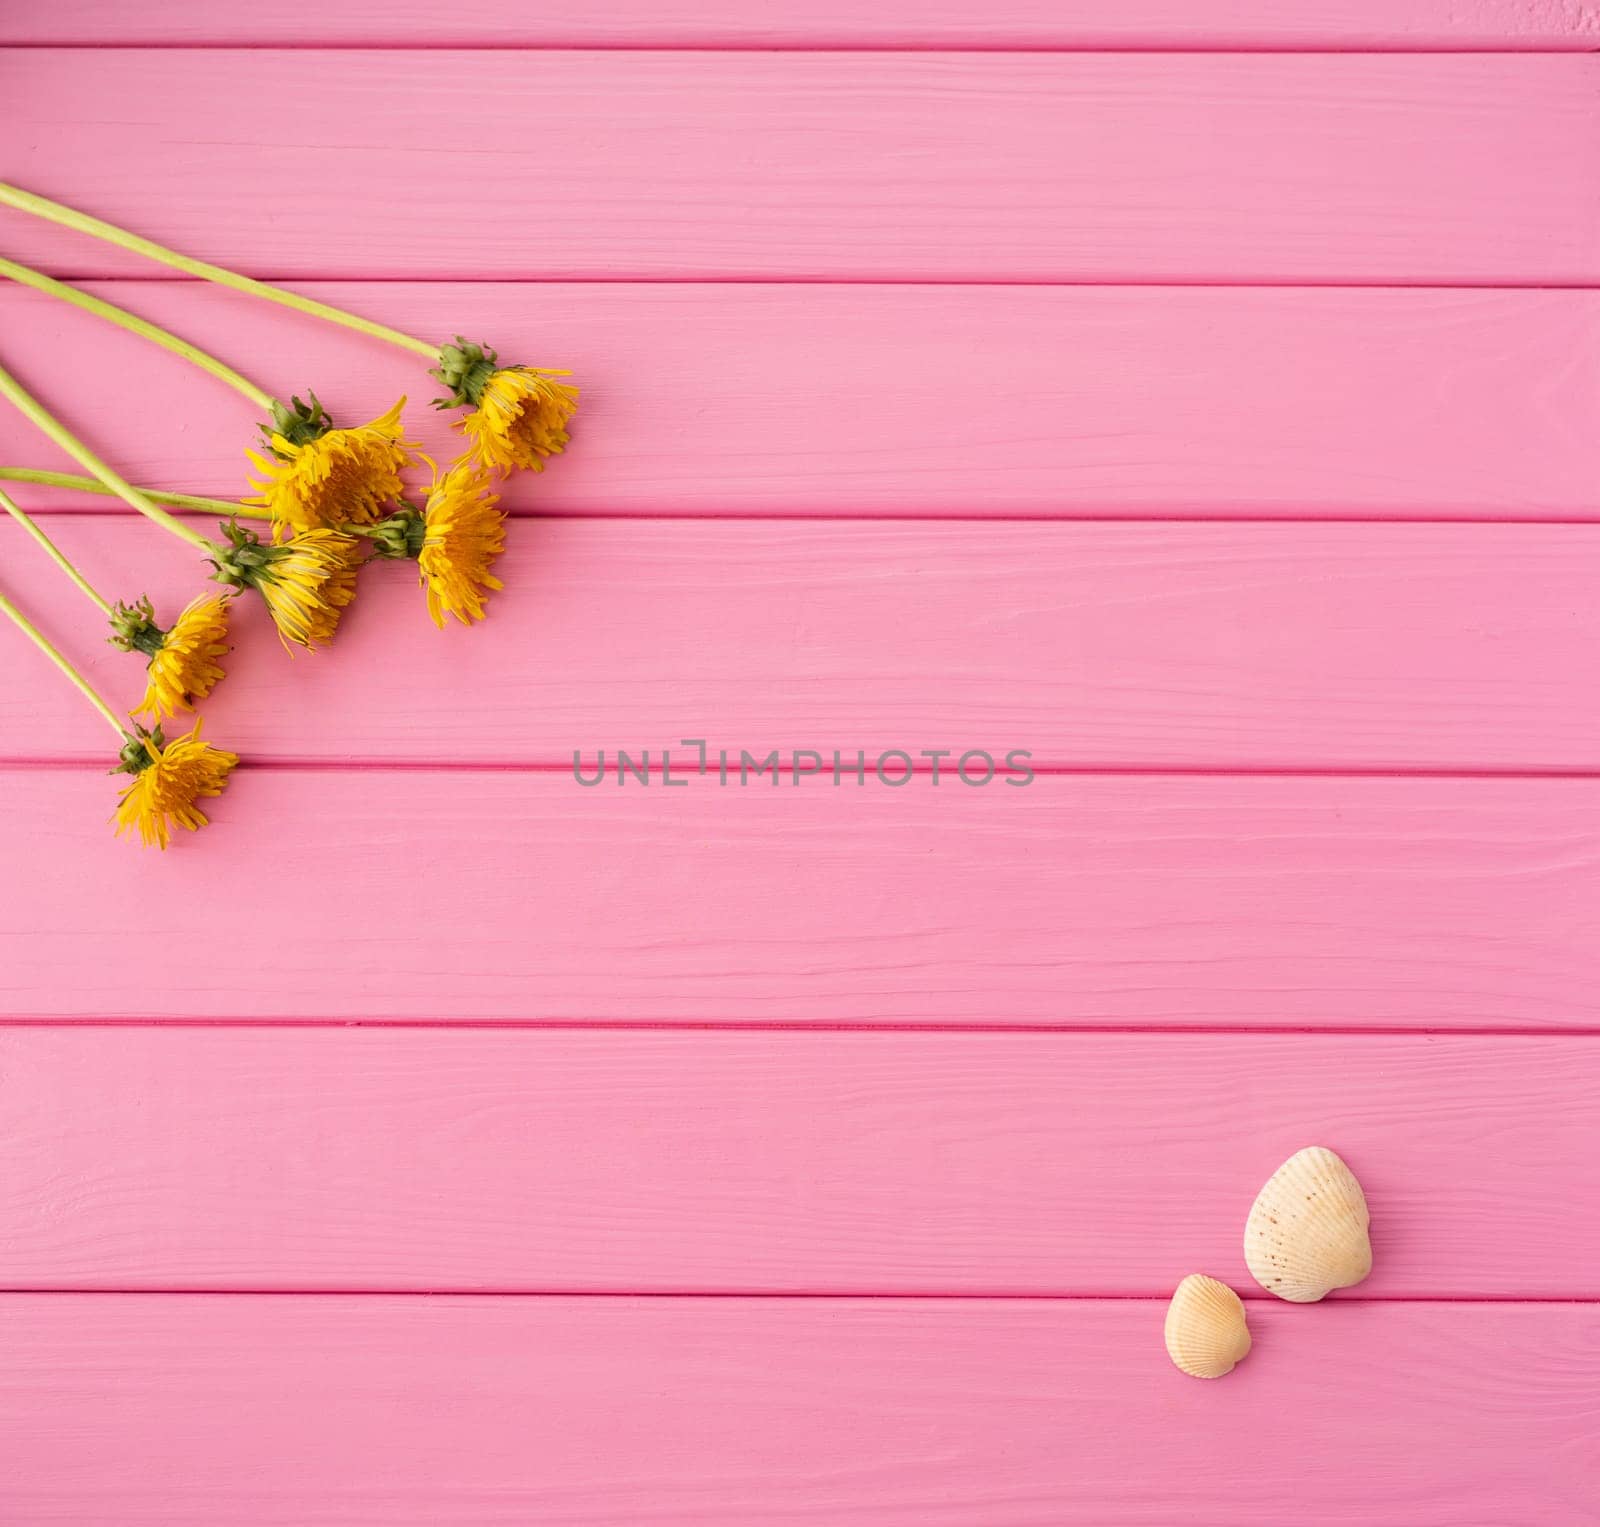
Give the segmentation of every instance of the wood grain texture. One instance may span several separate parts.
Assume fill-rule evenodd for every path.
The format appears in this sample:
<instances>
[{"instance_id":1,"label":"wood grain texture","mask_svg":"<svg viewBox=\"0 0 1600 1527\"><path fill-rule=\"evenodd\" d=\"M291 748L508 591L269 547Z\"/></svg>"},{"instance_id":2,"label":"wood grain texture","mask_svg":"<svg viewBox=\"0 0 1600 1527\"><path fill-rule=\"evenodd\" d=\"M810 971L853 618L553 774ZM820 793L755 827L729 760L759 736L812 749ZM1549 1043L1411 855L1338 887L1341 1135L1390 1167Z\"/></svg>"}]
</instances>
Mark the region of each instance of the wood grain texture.
<instances>
[{"instance_id":1,"label":"wood grain texture","mask_svg":"<svg viewBox=\"0 0 1600 1527\"><path fill-rule=\"evenodd\" d=\"M252 759L569 764L574 751L662 749L691 734L753 749L939 747L970 738L1031 748L1036 766L1117 767L1600 770L1600 717L1591 701L1600 631L1600 526L908 523L551 519L516 522L487 625L438 633L426 617L412 567L378 563L330 651L290 661L254 598L237 605L228 680L203 707L214 731ZM169 620L202 585L198 563L137 517L59 515L47 527L110 598L148 593ZM0 631L8 681L0 690L0 754L11 760L102 758L104 725L52 668ZM11 525L0 525L2 579L111 696L131 706L143 685L143 661L108 647L84 598ZM374 673L404 674L404 683L373 683Z\"/></svg>"},{"instance_id":2,"label":"wood grain texture","mask_svg":"<svg viewBox=\"0 0 1600 1527\"><path fill-rule=\"evenodd\" d=\"M1162 1303L115 1296L11 1297L0 1303L0 1412L10 1444L0 1506L26 1523L301 1524L724 1524L777 1521L857 1527L900 1520L930 1527L1196 1522L1221 1527L1366 1527L1402 1509L1414 1527L1501 1523L1573 1527L1588 1520L1599 1481L1594 1412L1600 1317L1594 1305L1252 1305L1256 1350L1226 1382L1207 1385L1176 1373L1161 1347Z\"/></svg>"},{"instance_id":3,"label":"wood grain texture","mask_svg":"<svg viewBox=\"0 0 1600 1527\"><path fill-rule=\"evenodd\" d=\"M705 278L1587 283L1600 274L1600 59L1580 55L995 54L281 51L19 49L0 57L0 81L15 139L7 177L218 263L281 276ZM100 247L8 217L0 234L15 259L106 276L130 269Z\"/></svg>"},{"instance_id":4,"label":"wood grain texture","mask_svg":"<svg viewBox=\"0 0 1600 1527\"><path fill-rule=\"evenodd\" d=\"M543 474L514 482L508 502L520 511L558 514L1474 518L1600 517L1600 292L469 283L315 285L309 291L427 335L483 334L511 358L571 366L585 393L571 450ZM245 491L256 413L246 401L175 357L48 298L0 282L5 363L137 482L232 496ZM443 460L460 449L445 417L424 406L438 388L416 359L373 341L217 288L154 281L93 288L214 349L282 396L312 388L345 423L375 416L409 393L412 432ZM38 466L59 460L11 408L0 410L0 461Z\"/></svg>"},{"instance_id":5,"label":"wood grain texture","mask_svg":"<svg viewBox=\"0 0 1600 1527\"><path fill-rule=\"evenodd\" d=\"M1359 1296L1600 1296L1600 1166L1591 1147L1600 1093L1600 1040L1588 1038L1170 1035L117 1028L0 1029L0 1288L177 1289L1166 1295L1182 1271L1199 1267L1262 1299L1240 1255L1244 1213L1267 1175L1309 1140L1334 1144L1359 1174L1374 1216L1375 1268Z\"/></svg>"},{"instance_id":6,"label":"wood grain texture","mask_svg":"<svg viewBox=\"0 0 1600 1527\"><path fill-rule=\"evenodd\" d=\"M935 48L1090 48L1589 49L1600 36L1600 14L1588 0L1322 0L1285 5L1278 0L1010 0L980 6L969 0L879 0L867 7L841 0L765 0L698 0L691 8L670 0L615 0L604 6L580 7L543 0L487 0L447 12L426 0L341 0L336 7L305 0L280 0L268 12L237 0L211 0L203 7L134 8L108 0L57 0L48 7L12 7L0 12L0 43L92 45L366 45L454 47Z\"/></svg>"},{"instance_id":7,"label":"wood grain texture","mask_svg":"<svg viewBox=\"0 0 1600 1527\"><path fill-rule=\"evenodd\" d=\"M0 645L0 1334L0 1521L20 1527L281 1527L844 1524L850 1527L1505 1527L1593 1527L1599 1490L1600 726L1591 700L1600 522L1600 14L1594 0L966 0L549 7L547 0L131 7L65 0L0 14L7 178L439 339L461 331L578 374L585 400L573 453L515 489L508 589L484 632L432 631L407 568L376 569L335 651L290 664L249 608L211 735L249 755L208 832L159 857L110 840L105 745L24 650ZM1242 1285L1241 1217L1266 1172L1311 1138L1339 1147L1368 1186L1379 1259L1369 1283L1312 1311L1252 1298L1256 1351L1220 1386L1182 1379L1160 1350L1163 1295L1190 1268ZM208 380L41 298L0 289L0 355L136 480L233 494L255 421ZM428 449L451 453L417 361L5 214L0 248L76 276L215 348L283 395L313 387L351 421L409 392ZM733 749L1029 748L1047 771L1024 789L943 783L576 784L567 757L699 736ZM92 501L30 494L109 592L186 596L197 571L148 527ZM0 579L78 650L87 630L36 555L0 531ZM0 460L48 463L8 415ZM136 667L100 649L91 666L128 698Z\"/></svg>"},{"instance_id":8,"label":"wood grain texture","mask_svg":"<svg viewBox=\"0 0 1600 1527\"><path fill-rule=\"evenodd\" d=\"M0 848L0 1012L11 1016L204 1018L1074 1024L1594 1027L1600 898L1600 784L1592 780L1432 780L1041 775L1027 788L868 784L716 784L580 787L568 772L389 770L242 771L215 809L216 827L161 857L112 840L106 825L116 785L95 769L38 769L0 775L12 819L29 825ZM203 903L248 930L213 958L189 958L172 930Z\"/></svg>"}]
</instances>

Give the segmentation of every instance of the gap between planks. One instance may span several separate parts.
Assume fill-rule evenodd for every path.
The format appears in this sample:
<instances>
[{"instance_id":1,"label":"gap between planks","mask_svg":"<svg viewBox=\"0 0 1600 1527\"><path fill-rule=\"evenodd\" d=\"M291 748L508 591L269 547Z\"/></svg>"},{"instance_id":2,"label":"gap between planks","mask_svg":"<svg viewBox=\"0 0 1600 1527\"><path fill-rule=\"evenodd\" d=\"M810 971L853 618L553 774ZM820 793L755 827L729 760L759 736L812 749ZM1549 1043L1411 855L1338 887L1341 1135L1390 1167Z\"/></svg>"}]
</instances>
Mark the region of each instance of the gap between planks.
<instances>
[{"instance_id":1,"label":"gap between planks","mask_svg":"<svg viewBox=\"0 0 1600 1527\"><path fill-rule=\"evenodd\" d=\"M1594 47L1598 17L1585 0L1477 0L1468 6L1441 0L1336 0L1316 6L1277 6L1257 0L1132 0L1115 6L1072 0L1003 0L990 5L894 0L863 8L828 0L806 5L780 0L756 7L733 0L708 0L688 11L653 0L627 0L602 8L532 7L491 0L448 16L411 0L380 6L356 2L332 9L284 0L269 13L233 0L214 0L201 17L186 19L81 0L67 2L0 21L0 38L35 45L218 48L243 44L273 50L360 47L381 31L383 51L637 51L760 52L798 49L827 52L1329 52L1333 53L1576 52Z\"/></svg>"},{"instance_id":2,"label":"gap between planks","mask_svg":"<svg viewBox=\"0 0 1600 1527\"><path fill-rule=\"evenodd\" d=\"M356 52L374 54L535 54L588 53L710 55L730 54L879 55L1039 55L1238 56L1275 56L1434 57L1512 55L1519 57L1560 56L1600 52L1600 43L1587 41L1564 47L1535 43L1521 46L1507 39L1452 46L1398 43L1380 47L1308 42L1274 44L1214 43L1029 43L1018 40L942 42L891 41L854 43L741 41L688 43L644 39L622 43L577 39L537 42L472 41L468 40L395 42L332 40L219 41L150 38L136 41L0 39L5 51L110 52L182 52L323 53Z\"/></svg>"},{"instance_id":3,"label":"gap between planks","mask_svg":"<svg viewBox=\"0 0 1600 1527\"><path fill-rule=\"evenodd\" d=\"M288 286L398 285L505 286L734 286L881 288L981 288L1034 289L1124 287L1142 290L1264 290L1455 292L1493 291L1578 292L1600 290L1600 283L1589 281L1478 279L1442 280L1404 277L1329 279L1266 276L1249 280L1208 277L1117 275L1042 277L1033 276L874 274L870 276L733 273L702 275L628 271L620 266L613 272L564 275L486 275L440 269L426 274L277 272L269 268L252 270L253 279ZM74 268L68 260L51 261L51 275L68 282L205 288L209 283L199 278L175 277L156 268L148 272L128 269L107 277L103 268Z\"/></svg>"},{"instance_id":4,"label":"gap between planks","mask_svg":"<svg viewBox=\"0 0 1600 1527\"><path fill-rule=\"evenodd\" d=\"M1252 778L1437 780L1584 781L1600 779L1600 771L1573 766L1444 768L1418 767L1177 766L1128 764L1060 765L1034 761L1029 765L1035 776L1071 778L1158 778L1248 779ZM565 774L573 767L566 761L400 759L382 755L343 755L336 757L289 757L243 760L239 769L263 772L397 772ZM98 766L69 755L0 757L0 772L98 771ZM913 763L909 778L930 775L932 766ZM650 778L659 778L662 771L658 764L647 765ZM759 783L740 788L762 789Z\"/></svg>"},{"instance_id":5,"label":"gap between planks","mask_svg":"<svg viewBox=\"0 0 1600 1527\"><path fill-rule=\"evenodd\" d=\"M692 1290L548 1288L492 1288L420 1290L388 1288L306 1287L242 1288L179 1286L168 1288L132 1287L0 1287L0 1299L18 1297L240 1298L314 1298L426 1300L540 1299L713 1301L744 1300L795 1304L834 1301L885 1300L951 1304L1072 1305L1120 1304L1165 1305L1169 1297L1160 1294L1099 1292L1093 1294L988 1292L980 1291L827 1290L699 1289ZM1488 1307L1529 1305L1586 1307L1600 1305L1600 1297L1570 1295L1390 1295L1367 1297L1338 1291L1326 1302L1336 1306L1457 1305ZM1261 1289L1239 1290L1241 1299L1271 1309L1288 1303Z\"/></svg>"},{"instance_id":6,"label":"gap between planks","mask_svg":"<svg viewBox=\"0 0 1600 1527\"><path fill-rule=\"evenodd\" d=\"M1600 506L1592 513L1548 513L1516 516L1407 510L1384 514L1321 512L1291 518L1269 511L1201 512L1181 515L1075 506L1065 511L1012 509L978 514L956 510L910 514L890 510L852 509L834 514L797 513L778 508L770 510L677 507L660 519L699 522L773 523L787 527L825 527L854 523L882 524L906 527L973 523L981 525L1086 523L1100 525L1306 525L1387 527L1392 525L1461 526L1584 526L1600 523ZM580 520L585 523L636 524L641 517L632 513L541 506L534 515L510 505L507 511L514 519L527 522ZM29 512L39 519L133 521L133 511L86 503L71 507L64 502L30 506ZM25 483L0 483L20 499L33 492L57 492Z\"/></svg>"},{"instance_id":7,"label":"gap between planks","mask_svg":"<svg viewBox=\"0 0 1600 1527\"><path fill-rule=\"evenodd\" d=\"M473 1031L773 1034L843 1035L847 1034L1012 1035L1070 1036L1079 1035L1291 1037L1312 1039L1324 1037L1559 1038L1591 1039L1600 1037L1600 1026L1310 1025L1270 1025L1155 1023L1134 1024L977 1022L720 1020L590 1018L574 1019L431 1019L376 1017L195 1017L17 1016L0 1016L0 1033L8 1029L280 1029L292 1032L355 1029L393 1029L468 1033Z\"/></svg>"}]
</instances>

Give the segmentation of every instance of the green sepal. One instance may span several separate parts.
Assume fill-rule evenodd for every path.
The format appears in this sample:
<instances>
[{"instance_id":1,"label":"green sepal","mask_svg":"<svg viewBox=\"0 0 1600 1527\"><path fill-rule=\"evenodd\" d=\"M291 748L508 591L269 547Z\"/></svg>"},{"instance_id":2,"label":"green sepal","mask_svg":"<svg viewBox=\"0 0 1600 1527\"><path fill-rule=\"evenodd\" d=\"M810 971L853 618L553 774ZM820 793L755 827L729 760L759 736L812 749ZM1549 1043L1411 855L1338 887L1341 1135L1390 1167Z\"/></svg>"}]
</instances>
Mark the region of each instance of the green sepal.
<instances>
[{"instance_id":1,"label":"green sepal","mask_svg":"<svg viewBox=\"0 0 1600 1527\"><path fill-rule=\"evenodd\" d=\"M159 723L149 731L138 727L133 731L124 733L127 742L119 752L119 765L109 772L113 774L125 773L135 776L150 767L154 761L146 746L146 740L153 742L158 749L165 747L166 743L162 728Z\"/></svg>"},{"instance_id":2,"label":"green sepal","mask_svg":"<svg viewBox=\"0 0 1600 1527\"><path fill-rule=\"evenodd\" d=\"M448 389L448 395L434 400L434 408L477 407L484 388L498 367L497 352L482 344L466 341L458 334L454 342L443 345L439 353L439 366L428 372Z\"/></svg>"},{"instance_id":3,"label":"green sepal","mask_svg":"<svg viewBox=\"0 0 1600 1527\"><path fill-rule=\"evenodd\" d=\"M114 607L110 622L113 634L108 640L116 649L126 652L136 650L151 658L164 646L167 631L159 626L154 617L153 605L148 596L143 596L132 604L118 602Z\"/></svg>"},{"instance_id":4,"label":"green sepal","mask_svg":"<svg viewBox=\"0 0 1600 1527\"><path fill-rule=\"evenodd\" d=\"M284 555L290 548L264 543L256 533L244 527L235 519L224 523L220 527L228 542L227 546L216 545L215 552L209 559L215 569L214 580L227 586L237 588L257 588L269 576L271 565Z\"/></svg>"},{"instance_id":5,"label":"green sepal","mask_svg":"<svg viewBox=\"0 0 1600 1527\"><path fill-rule=\"evenodd\" d=\"M372 554L377 557L400 560L418 558L422 549L426 533L426 522L423 514L410 504L406 505L370 527L364 527L356 532L371 541Z\"/></svg>"},{"instance_id":6,"label":"green sepal","mask_svg":"<svg viewBox=\"0 0 1600 1527\"><path fill-rule=\"evenodd\" d=\"M311 443L335 427L314 392L308 391L305 402L297 396L291 398L290 407L275 399L271 406L271 421L258 426L268 449L280 459L289 459L273 445L273 437L277 435L296 447Z\"/></svg>"}]
</instances>

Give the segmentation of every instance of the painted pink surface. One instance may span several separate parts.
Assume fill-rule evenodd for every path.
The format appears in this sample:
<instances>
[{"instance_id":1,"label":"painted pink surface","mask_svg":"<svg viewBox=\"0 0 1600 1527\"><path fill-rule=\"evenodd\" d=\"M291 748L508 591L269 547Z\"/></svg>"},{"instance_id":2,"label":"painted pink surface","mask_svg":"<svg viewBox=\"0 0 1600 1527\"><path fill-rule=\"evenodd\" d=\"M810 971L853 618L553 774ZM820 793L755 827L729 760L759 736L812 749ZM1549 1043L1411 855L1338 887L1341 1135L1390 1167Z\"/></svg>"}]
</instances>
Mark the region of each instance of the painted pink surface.
<instances>
[{"instance_id":1,"label":"painted pink surface","mask_svg":"<svg viewBox=\"0 0 1600 1527\"><path fill-rule=\"evenodd\" d=\"M481 6L456 16L406 0L245 10L65 3L0 18L0 38L177 45L4 51L9 153L0 174L427 334L482 333L515 357L571 363L586 391L573 453L515 491L511 584L483 631L434 633L402 569L374 576L335 651L290 665L252 624L211 728L253 754L204 835L162 859L110 841L101 745L16 647L0 657L0 1020L0 1141L0 1521L24 1523L830 1523L913 1527L1584 1523L1598 1494L1595 1118L1600 842L1592 689L1595 525L1600 499L1600 101L1594 57L1366 50L1594 47L1589 0L884 4ZM1239 1222L1263 1174L1309 1138L1346 1150L1373 1197L1378 1267L1361 1292L1309 1310L1253 1299L1256 1352L1221 1385L1182 1379L1160 1351L1161 1294L1190 1269L1242 1279ZM33 296L0 290L0 350L134 478L235 492L251 412L157 354ZM410 359L5 217L0 247L91 276L286 391L313 386L349 418L434 389ZM1027 788L579 788L561 771L567 745L659 747L687 734L718 746L1029 746L1069 768ZM99 578L186 592L192 571L127 516L34 493ZM46 455L0 418L0 461ZM66 632L61 593L26 596Z\"/></svg>"},{"instance_id":2,"label":"painted pink surface","mask_svg":"<svg viewBox=\"0 0 1600 1527\"><path fill-rule=\"evenodd\" d=\"M1177 1374L1160 1350L1161 1302L577 1299L15 1296L0 1327L0 1416L11 1444L0 1502L27 1523L230 1524L575 1524L916 1523L929 1527L1198 1522L1217 1527L1278 1527L1286 1521L1365 1527L1400 1510L1417 1527L1505 1522L1571 1527L1588 1517L1600 1480L1593 1412L1600 1314L1589 1305L1407 1304L1252 1305L1257 1350L1226 1382L1207 1384ZM1296 1374L1301 1403L1285 1403L1286 1371Z\"/></svg>"},{"instance_id":3,"label":"painted pink surface","mask_svg":"<svg viewBox=\"0 0 1600 1527\"><path fill-rule=\"evenodd\" d=\"M0 772L10 813L31 829L0 842L0 1016L772 1023L1311 1025L1596 1028L1600 903L1600 781L1585 779L1435 779L1040 775L1031 786L883 785L656 784L581 788L568 770L243 770L215 808L216 827L161 856L111 841L106 824L117 786L97 768L40 768ZM227 912L231 927L273 930L272 938L232 940L223 959L185 960L174 927L200 899Z\"/></svg>"},{"instance_id":4,"label":"painted pink surface","mask_svg":"<svg viewBox=\"0 0 1600 1527\"><path fill-rule=\"evenodd\" d=\"M18 132L5 176L209 259L285 276L690 278L1593 283L1600 275L1600 59L1579 55L980 53L966 55L745 52L19 50L0 55L0 88ZM131 267L65 233L37 234L12 215L0 227L12 256L80 273L115 274ZM848 387L851 352L839 353L839 384Z\"/></svg>"},{"instance_id":5,"label":"painted pink surface","mask_svg":"<svg viewBox=\"0 0 1600 1527\"><path fill-rule=\"evenodd\" d=\"M1284 1158L1312 1139L1335 1145L1362 1178L1381 1254L1359 1298L1503 1295L1594 1298L1600 1291L1600 1163L1592 1147L1600 1087L1600 1039L1271 1035L586 1032L422 1029L0 1028L1 1287L263 1289L1167 1295L1179 1271L1198 1266L1265 1300L1242 1262L1242 1220L1257 1188Z\"/></svg>"},{"instance_id":6,"label":"painted pink surface","mask_svg":"<svg viewBox=\"0 0 1600 1527\"><path fill-rule=\"evenodd\" d=\"M510 358L571 367L584 390L571 451L540 476L512 483L508 502L526 512L649 515L1169 517L1600 518L1600 292L679 284L337 283L306 289L369 316L440 338L462 331L491 339ZM258 410L187 363L47 297L0 282L6 365L141 483L229 496L245 492ZM438 388L415 356L217 288L158 281L93 288L213 349L283 396L314 388L343 421L374 417L408 394L416 433L443 460L459 447L444 418L426 407ZM63 461L8 409L0 412L0 462L32 465Z\"/></svg>"},{"instance_id":7,"label":"painted pink surface","mask_svg":"<svg viewBox=\"0 0 1600 1527\"><path fill-rule=\"evenodd\" d=\"M209 0L203 8L129 7L114 0L55 0L49 7L16 7L0 14L0 43L105 45L110 43L173 44L371 45L378 37L400 46L919 48L1148 48L1591 49L1600 39L1600 12L1587 0L1327 0L1286 5L1280 0L1007 0L978 7L965 0L879 0L867 7L848 0L698 0L691 9L677 0L617 0L594 8L541 0L486 0L448 12L429 0L341 0L337 7L305 0L279 0L268 12L240 0Z\"/></svg>"},{"instance_id":8,"label":"painted pink surface","mask_svg":"<svg viewBox=\"0 0 1600 1527\"><path fill-rule=\"evenodd\" d=\"M372 568L334 646L309 658L288 658L256 599L236 605L228 680L204 706L208 726L250 759L569 764L574 752L662 750L689 732L764 755L771 749L933 747L961 740L1030 747L1035 766L1115 767L1594 770L1600 766L1600 713L1591 702L1600 629L1600 525L874 523L833 521L555 519L514 523L489 623L475 630L433 628L409 565ZM48 530L110 598L149 593L169 620L202 585L200 567L137 517L53 515ZM43 660L20 658L0 694L0 749L7 761L103 758L106 728ZM14 527L0 523L0 566L31 575L27 609L70 647L104 691L131 706L143 687L143 664L84 630L89 608ZM406 675L404 684L372 684L382 669Z\"/></svg>"}]
</instances>

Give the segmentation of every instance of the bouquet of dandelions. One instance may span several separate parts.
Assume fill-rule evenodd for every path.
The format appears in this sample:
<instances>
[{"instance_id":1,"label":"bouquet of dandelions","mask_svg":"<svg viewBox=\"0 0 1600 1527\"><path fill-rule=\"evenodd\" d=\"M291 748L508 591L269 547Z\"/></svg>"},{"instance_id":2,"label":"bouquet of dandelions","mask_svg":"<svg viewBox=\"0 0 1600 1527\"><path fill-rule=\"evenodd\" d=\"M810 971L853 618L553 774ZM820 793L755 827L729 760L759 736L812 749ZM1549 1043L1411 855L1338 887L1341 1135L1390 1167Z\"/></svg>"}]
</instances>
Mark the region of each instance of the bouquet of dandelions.
<instances>
[{"instance_id":1,"label":"bouquet of dandelions","mask_svg":"<svg viewBox=\"0 0 1600 1527\"><path fill-rule=\"evenodd\" d=\"M161 345L237 389L267 413L261 450L245 451L256 470L252 495L236 503L140 489L126 481L0 367L0 392L90 476L0 466L0 478L112 494L200 553L219 589L196 598L164 626L147 596L110 604L2 489L0 503L110 622L112 644L146 662L145 695L125 721L3 592L0 609L57 665L106 719L119 739L117 772L130 775L114 816L118 835L136 827L144 844L167 847L174 826L194 831L208 821L198 801L220 794L239 758L203 740L201 723L169 740L162 726L206 697L223 678L231 602L249 590L260 596L286 648L314 649L329 642L355 593L358 569L369 558L414 559L433 622L481 620L489 592L502 586L491 570L506 538L497 485L514 470L538 471L565 446L578 394L561 371L500 363L494 349L459 338L438 346L339 309L183 255L57 203L0 182L0 203L83 232L186 272L376 337L437 362L431 373L446 390L435 407L468 410L458 423L467 448L443 473L404 436L403 399L371 423L338 428L312 392L283 404L214 356L123 308L3 257L1 275L78 306ZM222 513L219 539L205 536L170 510ZM420 507L407 496L406 473L421 463L432 477Z\"/></svg>"}]
</instances>

